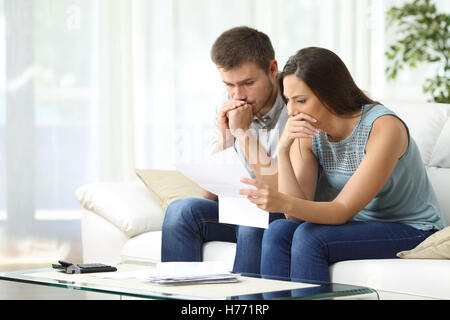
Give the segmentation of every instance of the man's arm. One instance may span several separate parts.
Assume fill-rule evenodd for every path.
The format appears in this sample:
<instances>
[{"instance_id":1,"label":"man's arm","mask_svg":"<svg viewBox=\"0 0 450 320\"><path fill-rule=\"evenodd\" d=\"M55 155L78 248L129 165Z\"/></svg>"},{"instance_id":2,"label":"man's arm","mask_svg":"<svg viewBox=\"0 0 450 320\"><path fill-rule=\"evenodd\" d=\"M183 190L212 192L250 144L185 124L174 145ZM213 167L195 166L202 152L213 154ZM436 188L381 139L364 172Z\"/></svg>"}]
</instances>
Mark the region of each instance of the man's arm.
<instances>
[{"instance_id":1,"label":"man's arm","mask_svg":"<svg viewBox=\"0 0 450 320\"><path fill-rule=\"evenodd\" d=\"M235 137L231 134L230 129L228 123L228 118L227 113L232 110L237 108L245 104L243 101L236 101L229 99L218 110L217 114L216 123L219 134L219 136L214 148L212 154L225 150L233 146L235 141ZM204 198L218 202L218 196L204 189L203 188L202 193L203 198Z\"/></svg>"},{"instance_id":2,"label":"man's arm","mask_svg":"<svg viewBox=\"0 0 450 320\"><path fill-rule=\"evenodd\" d=\"M258 140L249 128L254 116L251 105L245 104L235 105L236 106L225 113L228 119L228 129L226 132L236 139L246 159L255 175L257 180L270 185L277 189L278 184L277 161L270 156L264 148L260 144Z\"/></svg>"},{"instance_id":3,"label":"man's arm","mask_svg":"<svg viewBox=\"0 0 450 320\"><path fill-rule=\"evenodd\" d=\"M277 161L270 156L251 132L251 130L237 129L231 129L229 123L229 113L234 113L234 119L239 118L243 120L247 129L253 117L250 106L245 104L243 101L227 100L219 110L217 120L218 128L220 135L213 153L214 154L233 146L237 139L245 157L256 177L260 181L270 185L277 189L278 184ZM203 189L203 197L212 200L217 201L217 195L211 193Z\"/></svg>"}]
</instances>

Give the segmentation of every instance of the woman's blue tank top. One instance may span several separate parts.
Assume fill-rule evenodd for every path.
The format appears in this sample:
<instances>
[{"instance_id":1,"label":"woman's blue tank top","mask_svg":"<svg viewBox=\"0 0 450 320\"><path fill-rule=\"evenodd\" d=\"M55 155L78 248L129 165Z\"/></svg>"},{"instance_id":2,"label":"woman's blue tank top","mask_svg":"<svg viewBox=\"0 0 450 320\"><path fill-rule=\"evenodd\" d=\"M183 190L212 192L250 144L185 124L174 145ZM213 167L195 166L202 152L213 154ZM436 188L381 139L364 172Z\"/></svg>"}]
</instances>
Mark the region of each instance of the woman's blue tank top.
<instances>
[{"instance_id":1,"label":"woman's blue tank top","mask_svg":"<svg viewBox=\"0 0 450 320\"><path fill-rule=\"evenodd\" d=\"M373 200L369 202L365 208L351 219L355 221L379 221L403 223L422 230L441 230L444 226L441 216L441 210L434 191L429 180L417 146L408 129L409 143L406 152L398 161L394 170L386 183ZM366 144L374 121L378 118L385 115L393 115L397 117L394 112L381 105L364 105L361 110L361 115L358 123L350 136L341 141L335 142L329 141L327 133L321 130L312 140L312 149L320 165L320 175L316 192L316 200L325 200L332 201L355 172L365 155Z\"/></svg>"}]
</instances>

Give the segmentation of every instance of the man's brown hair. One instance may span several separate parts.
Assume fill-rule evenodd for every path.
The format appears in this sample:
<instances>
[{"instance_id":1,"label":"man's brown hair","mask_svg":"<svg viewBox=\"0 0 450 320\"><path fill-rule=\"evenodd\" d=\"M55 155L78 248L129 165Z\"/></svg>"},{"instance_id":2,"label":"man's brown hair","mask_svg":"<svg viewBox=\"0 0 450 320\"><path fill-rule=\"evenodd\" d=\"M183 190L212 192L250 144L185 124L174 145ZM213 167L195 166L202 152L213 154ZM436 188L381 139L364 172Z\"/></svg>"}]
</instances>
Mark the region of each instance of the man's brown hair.
<instances>
[{"instance_id":1,"label":"man's brown hair","mask_svg":"<svg viewBox=\"0 0 450 320\"><path fill-rule=\"evenodd\" d=\"M217 38L211 49L211 56L212 60L217 66L226 70L229 70L239 65L244 62L255 62L263 71L268 72L270 61L275 60L275 54L269 37L265 34L255 29L245 26L239 26L226 31Z\"/></svg>"}]
</instances>

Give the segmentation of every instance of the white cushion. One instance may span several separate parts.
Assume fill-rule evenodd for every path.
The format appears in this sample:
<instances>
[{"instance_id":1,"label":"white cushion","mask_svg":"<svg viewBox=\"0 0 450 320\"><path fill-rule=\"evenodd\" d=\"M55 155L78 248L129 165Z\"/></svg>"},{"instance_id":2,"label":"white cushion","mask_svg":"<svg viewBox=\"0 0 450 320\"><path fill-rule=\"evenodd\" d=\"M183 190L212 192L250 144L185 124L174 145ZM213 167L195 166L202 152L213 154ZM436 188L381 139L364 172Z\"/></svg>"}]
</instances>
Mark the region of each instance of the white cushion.
<instances>
[{"instance_id":1,"label":"white cushion","mask_svg":"<svg viewBox=\"0 0 450 320\"><path fill-rule=\"evenodd\" d=\"M369 287L374 289L435 298L446 299L450 299L450 260L412 259L379 259L375 260L358 260L344 261L330 265L331 282Z\"/></svg>"},{"instance_id":2,"label":"white cushion","mask_svg":"<svg viewBox=\"0 0 450 320\"><path fill-rule=\"evenodd\" d=\"M143 261L155 264L161 260L161 231L154 231L152 232L147 232L136 236L128 240L123 247L121 254L122 261ZM204 261L224 261L229 269L232 270L235 255L236 245L235 243L216 241L209 242L206 242L203 246L203 257Z\"/></svg>"},{"instance_id":3,"label":"white cushion","mask_svg":"<svg viewBox=\"0 0 450 320\"><path fill-rule=\"evenodd\" d=\"M119 182L97 183L84 185L76 190L76 197L85 210L89 210L101 216L110 222L130 237L149 231L160 230L164 217L164 212L158 203L149 193L142 181L137 180L134 182Z\"/></svg>"},{"instance_id":4,"label":"white cushion","mask_svg":"<svg viewBox=\"0 0 450 320\"><path fill-rule=\"evenodd\" d=\"M447 114L447 120L440 133L436 141L430 162L431 167L432 166L444 168L450 168L450 147L449 149L450 143L450 119Z\"/></svg>"},{"instance_id":5,"label":"white cushion","mask_svg":"<svg viewBox=\"0 0 450 320\"><path fill-rule=\"evenodd\" d=\"M432 166L450 168L450 136L450 104L422 103L416 103L396 101L386 101L385 106L395 112L407 125L412 136L418 145L421 153L424 164L428 166Z\"/></svg>"},{"instance_id":6,"label":"white cushion","mask_svg":"<svg viewBox=\"0 0 450 320\"><path fill-rule=\"evenodd\" d=\"M450 184L450 168L445 168L427 167L427 173L437 197L439 203L442 211L443 216L442 217L446 223L446 225L450 225L450 198L449 194ZM450 150L450 143L449 148Z\"/></svg>"},{"instance_id":7,"label":"white cushion","mask_svg":"<svg viewBox=\"0 0 450 320\"><path fill-rule=\"evenodd\" d=\"M140 261L149 262L155 264L161 260L161 231L154 231L152 232L146 232L136 236L128 240L125 244L122 249L121 255L122 261Z\"/></svg>"}]
</instances>

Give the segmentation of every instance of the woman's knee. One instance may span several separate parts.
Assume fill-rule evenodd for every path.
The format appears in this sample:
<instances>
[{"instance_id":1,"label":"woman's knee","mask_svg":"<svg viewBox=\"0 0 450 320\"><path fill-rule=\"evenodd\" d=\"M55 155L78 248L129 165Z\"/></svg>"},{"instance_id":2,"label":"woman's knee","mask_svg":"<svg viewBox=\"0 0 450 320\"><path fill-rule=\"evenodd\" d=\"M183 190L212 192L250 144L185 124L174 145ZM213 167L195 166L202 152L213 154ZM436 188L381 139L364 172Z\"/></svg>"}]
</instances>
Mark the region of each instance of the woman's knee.
<instances>
[{"instance_id":1,"label":"woman's knee","mask_svg":"<svg viewBox=\"0 0 450 320\"><path fill-rule=\"evenodd\" d=\"M269 228L264 231L263 241L266 245L277 244L284 241L291 241L293 233L300 223L291 220L283 219L279 219L270 223Z\"/></svg>"},{"instance_id":2,"label":"woman's knee","mask_svg":"<svg viewBox=\"0 0 450 320\"><path fill-rule=\"evenodd\" d=\"M324 234L323 225L305 222L298 227L295 231L292 238L292 255L304 255L311 252L318 253L326 246L326 241L324 238Z\"/></svg>"}]
</instances>

